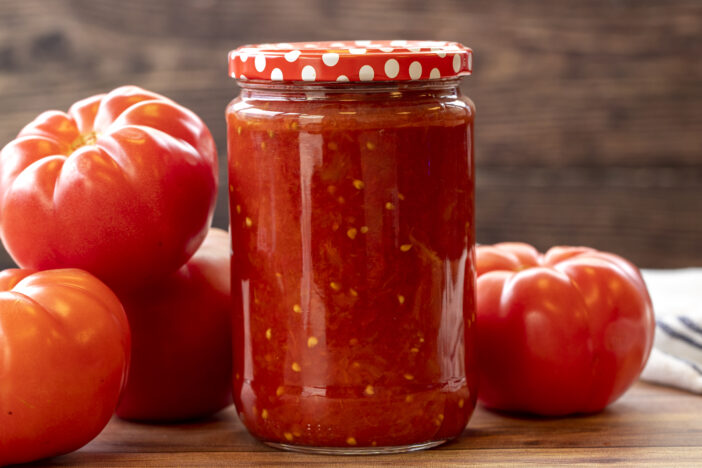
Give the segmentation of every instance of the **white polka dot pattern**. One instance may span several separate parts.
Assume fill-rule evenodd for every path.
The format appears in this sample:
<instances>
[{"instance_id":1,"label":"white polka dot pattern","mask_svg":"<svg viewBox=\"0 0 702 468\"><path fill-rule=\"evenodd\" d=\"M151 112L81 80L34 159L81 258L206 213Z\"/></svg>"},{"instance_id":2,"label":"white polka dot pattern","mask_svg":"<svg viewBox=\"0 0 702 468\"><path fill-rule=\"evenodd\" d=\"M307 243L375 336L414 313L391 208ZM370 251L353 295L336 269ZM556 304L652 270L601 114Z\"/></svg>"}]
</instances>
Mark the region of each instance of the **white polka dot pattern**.
<instances>
[{"instance_id":1,"label":"white polka dot pattern","mask_svg":"<svg viewBox=\"0 0 702 468\"><path fill-rule=\"evenodd\" d=\"M283 76L282 71L278 68L276 68L272 70L271 75L271 80L274 81L281 81L283 80Z\"/></svg>"},{"instance_id":2,"label":"white polka dot pattern","mask_svg":"<svg viewBox=\"0 0 702 468\"><path fill-rule=\"evenodd\" d=\"M266 64L266 59L264 55L260 54L255 57L255 67L256 71L261 72L263 72L265 68Z\"/></svg>"},{"instance_id":3,"label":"white polka dot pattern","mask_svg":"<svg viewBox=\"0 0 702 468\"><path fill-rule=\"evenodd\" d=\"M337 64L339 60L339 54L337 53L332 52L330 53L326 53L322 55L322 60L324 64L331 67Z\"/></svg>"},{"instance_id":4,"label":"white polka dot pattern","mask_svg":"<svg viewBox=\"0 0 702 468\"><path fill-rule=\"evenodd\" d=\"M372 81L374 77L374 69L369 65L364 65L360 68L359 73L359 79L362 81Z\"/></svg>"},{"instance_id":5,"label":"white polka dot pattern","mask_svg":"<svg viewBox=\"0 0 702 468\"><path fill-rule=\"evenodd\" d=\"M285 60L289 62L294 62L298 59L301 54L300 50L294 49L284 54Z\"/></svg>"},{"instance_id":6,"label":"white polka dot pattern","mask_svg":"<svg viewBox=\"0 0 702 468\"><path fill-rule=\"evenodd\" d=\"M315 81L316 77L316 71L314 67L310 65L306 65L302 70L301 76L303 81Z\"/></svg>"},{"instance_id":7,"label":"white polka dot pattern","mask_svg":"<svg viewBox=\"0 0 702 468\"><path fill-rule=\"evenodd\" d=\"M409 69L409 74L411 79L414 80L418 80L421 76L422 71L422 67L420 63L417 61L415 61L410 64Z\"/></svg>"},{"instance_id":8,"label":"white polka dot pattern","mask_svg":"<svg viewBox=\"0 0 702 468\"><path fill-rule=\"evenodd\" d=\"M384 67L385 71L387 77L392 79L396 77L398 75L399 71L399 64L397 60L395 59L391 59L387 60Z\"/></svg>"},{"instance_id":9,"label":"white polka dot pattern","mask_svg":"<svg viewBox=\"0 0 702 468\"><path fill-rule=\"evenodd\" d=\"M454 72L458 72L460 68L461 64L460 54L455 54L453 57L453 62L452 64Z\"/></svg>"},{"instance_id":10,"label":"white polka dot pattern","mask_svg":"<svg viewBox=\"0 0 702 468\"><path fill-rule=\"evenodd\" d=\"M229 53L229 75L240 80L326 82L406 81L413 80L439 80L452 79L472 73L472 50L460 44L441 41L411 41L401 40L385 41L357 40L345 42L287 43L250 45L241 47Z\"/></svg>"}]
</instances>

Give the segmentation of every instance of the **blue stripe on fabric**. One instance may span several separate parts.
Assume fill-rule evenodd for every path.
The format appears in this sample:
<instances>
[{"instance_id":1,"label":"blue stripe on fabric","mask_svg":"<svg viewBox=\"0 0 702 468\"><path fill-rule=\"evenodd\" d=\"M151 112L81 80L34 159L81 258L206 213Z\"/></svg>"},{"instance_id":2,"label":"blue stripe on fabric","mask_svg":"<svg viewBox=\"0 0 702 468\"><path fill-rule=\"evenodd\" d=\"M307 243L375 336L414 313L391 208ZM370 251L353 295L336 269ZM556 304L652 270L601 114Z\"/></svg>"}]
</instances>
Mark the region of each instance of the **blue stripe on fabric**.
<instances>
[{"instance_id":1,"label":"blue stripe on fabric","mask_svg":"<svg viewBox=\"0 0 702 468\"><path fill-rule=\"evenodd\" d=\"M671 327L661 321L657 321L657 326L668 335L674 338L684 342L698 349L702 350L702 344L687 336L675 330Z\"/></svg>"},{"instance_id":2,"label":"blue stripe on fabric","mask_svg":"<svg viewBox=\"0 0 702 468\"><path fill-rule=\"evenodd\" d=\"M677 316L678 320L690 330L698 334L702 335L702 326L701 326L690 319L689 317L685 316Z\"/></svg>"}]
</instances>

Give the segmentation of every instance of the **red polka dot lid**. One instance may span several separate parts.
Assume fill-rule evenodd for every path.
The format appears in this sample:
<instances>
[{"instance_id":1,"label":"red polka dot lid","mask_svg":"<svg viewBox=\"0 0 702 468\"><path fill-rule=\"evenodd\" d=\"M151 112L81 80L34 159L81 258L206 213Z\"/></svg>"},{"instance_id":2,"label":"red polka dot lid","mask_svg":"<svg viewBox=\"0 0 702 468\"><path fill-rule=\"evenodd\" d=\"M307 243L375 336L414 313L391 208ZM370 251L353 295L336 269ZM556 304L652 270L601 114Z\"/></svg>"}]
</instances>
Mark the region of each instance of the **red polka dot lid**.
<instances>
[{"instance_id":1,"label":"red polka dot lid","mask_svg":"<svg viewBox=\"0 0 702 468\"><path fill-rule=\"evenodd\" d=\"M447 79L472 74L472 50L458 43L441 41L369 41L361 41L262 44L242 46L229 53L229 75L239 80L330 82L398 81Z\"/></svg>"}]
</instances>

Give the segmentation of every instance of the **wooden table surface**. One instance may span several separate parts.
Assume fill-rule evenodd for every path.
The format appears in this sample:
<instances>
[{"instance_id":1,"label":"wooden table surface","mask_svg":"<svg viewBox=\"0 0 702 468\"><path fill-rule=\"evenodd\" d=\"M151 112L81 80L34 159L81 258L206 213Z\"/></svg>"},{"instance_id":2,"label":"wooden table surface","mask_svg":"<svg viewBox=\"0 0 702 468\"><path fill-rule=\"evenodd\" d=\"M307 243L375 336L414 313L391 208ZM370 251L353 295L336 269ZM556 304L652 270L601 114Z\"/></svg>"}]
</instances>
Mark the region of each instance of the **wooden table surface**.
<instances>
[{"instance_id":1,"label":"wooden table surface","mask_svg":"<svg viewBox=\"0 0 702 468\"><path fill-rule=\"evenodd\" d=\"M285 466L297 464L301 466L420 466L425 467L482 465L561 464L586 464L601 463L637 466L702 466L702 396L638 382L627 394L601 414L568 418L544 419L511 416L488 411L479 406L462 437L439 448L410 454L355 457L307 455L277 451L259 443L249 436L231 407L205 422L174 425L143 425L113 419L99 437L78 452L28 466L133 467L176 466L180 467L225 466Z\"/></svg>"}]
</instances>

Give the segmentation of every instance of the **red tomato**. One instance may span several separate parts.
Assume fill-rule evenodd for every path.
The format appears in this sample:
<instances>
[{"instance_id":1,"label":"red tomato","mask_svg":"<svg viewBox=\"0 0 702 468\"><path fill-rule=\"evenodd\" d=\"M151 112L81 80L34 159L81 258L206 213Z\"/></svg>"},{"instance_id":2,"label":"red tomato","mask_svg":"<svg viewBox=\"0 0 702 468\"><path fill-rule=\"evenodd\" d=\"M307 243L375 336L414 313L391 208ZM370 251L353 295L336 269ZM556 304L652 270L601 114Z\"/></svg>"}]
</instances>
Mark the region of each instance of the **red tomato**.
<instances>
[{"instance_id":1,"label":"red tomato","mask_svg":"<svg viewBox=\"0 0 702 468\"><path fill-rule=\"evenodd\" d=\"M477 247L477 296L478 356L481 373L480 401L487 406L498 409L552 415L596 412L617 399L638 377L648 359L654 334L654 322L651 302L644 282L637 268L619 256L582 247L554 247L543 256L530 245L516 242Z\"/></svg>"},{"instance_id":2,"label":"red tomato","mask_svg":"<svg viewBox=\"0 0 702 468\"><path fill-rule=\"evenodd\" d=\"M112 287L126 288L162 277L175 271L195 252L207 233L213 212L217 181L217 155L212 135L197 115L162 96L131 85L76 102L67 113L56 111L43 112L0 152L0 234L8 251L21 267L37 269L77 267L93 273Z\"/></svg>"},{"instance_id":3,"label":"red tomato","mask_svg":"<svg viewBox=\"0 0 702 468\"><path fill-rule=\"evenodd\" d=\"M164 281L129 294L121 295L131 326L133 343L131 368L123 397L117 409L118 416L127 419L158 421L168 421L198 418L212 414L231 403L231 377L232 373L230 309L230 249L228 232L212 228L205 241L189 262Z\"/></svg>"},{"instance_id":4,"label":"red tomato","mask_svg":"<svg viewBox=\"0 0 702 468\"><path fill-rule=\"evenodd\" d=\"M100 432L113 414L126 378L129 359L130 335L126 315L116 295L94 276L78 269L67 269L36 272L14 269L0 272L0 465L26 462L70 452L86 444Z\"/></svg>"}]
</instances>

